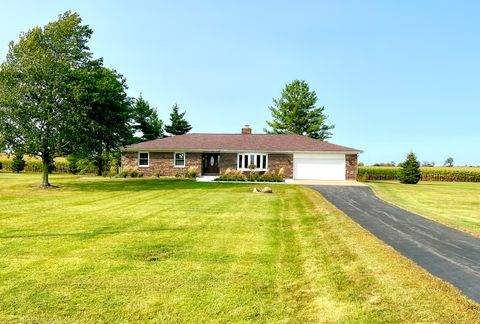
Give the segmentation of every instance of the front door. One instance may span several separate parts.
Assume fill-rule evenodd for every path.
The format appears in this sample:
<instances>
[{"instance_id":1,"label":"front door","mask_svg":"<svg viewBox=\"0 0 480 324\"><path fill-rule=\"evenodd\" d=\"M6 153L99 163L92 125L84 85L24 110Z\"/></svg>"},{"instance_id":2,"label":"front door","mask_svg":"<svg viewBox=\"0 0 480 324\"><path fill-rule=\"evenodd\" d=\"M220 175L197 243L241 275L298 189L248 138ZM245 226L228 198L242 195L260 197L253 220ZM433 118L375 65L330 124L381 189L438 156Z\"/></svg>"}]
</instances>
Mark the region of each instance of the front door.
<instances>
[{"instance_id":1,"label":"front door","mask_svg":"<svg viewBox=\"0 0 480 324\"><path fill-rule=\"evenodd\" d=\"M202 155L202 173L203 175L207 174L211 174L218 175L219 173L219 154L211 153L206 153Z\"/></svg>"}]
</instances>

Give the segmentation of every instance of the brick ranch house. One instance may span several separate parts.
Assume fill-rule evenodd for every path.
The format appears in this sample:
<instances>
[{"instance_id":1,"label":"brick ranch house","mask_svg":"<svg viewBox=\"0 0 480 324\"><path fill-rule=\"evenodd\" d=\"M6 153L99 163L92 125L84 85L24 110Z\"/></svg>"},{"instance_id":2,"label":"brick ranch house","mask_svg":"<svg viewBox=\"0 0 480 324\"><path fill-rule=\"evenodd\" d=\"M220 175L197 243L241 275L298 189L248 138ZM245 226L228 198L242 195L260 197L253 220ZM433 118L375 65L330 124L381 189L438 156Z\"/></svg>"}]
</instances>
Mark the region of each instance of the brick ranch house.
<instances>
[{"instance_id":1,"label":"brick ranch house","mask_svg":"<svg viewBox=\"0 0 480 324\"><path fill-rule=\"evenodd\" d=\"M361 151L356 149L345 147L299 135L287 134L252 134L251 128L245 126L240 134L187 134L153 140L123 147L121 161L122 169L137 169L147 175L173 176L179 173L183 174L191 166L197 167L202 176L223 174L227 169L249 171L248 165L255 164L257 171L275 170L284 169L285 178L300 180L306 179L325 180L357 180L357 158Z\"/></svg>"}]
</instances>

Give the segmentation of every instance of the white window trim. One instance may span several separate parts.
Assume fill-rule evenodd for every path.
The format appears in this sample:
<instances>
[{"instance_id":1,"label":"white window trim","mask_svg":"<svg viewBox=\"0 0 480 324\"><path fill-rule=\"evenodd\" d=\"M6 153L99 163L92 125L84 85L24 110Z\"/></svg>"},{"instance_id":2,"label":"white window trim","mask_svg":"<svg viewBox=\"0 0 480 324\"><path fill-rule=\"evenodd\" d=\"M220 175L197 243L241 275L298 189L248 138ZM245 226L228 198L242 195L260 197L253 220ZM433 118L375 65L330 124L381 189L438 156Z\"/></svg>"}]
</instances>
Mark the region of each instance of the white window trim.
<instances>
[{"instance_id":1,"label":"white window trim","mask_svg":"<svg viewBox=\"0 0 480 324\"><path fill-rule=\"evenodd\" d=\"M184 152L174 152L173 155L173 167L176 168L185 168L186 164L186 153ZM183 154L184 156L183 165L176 165L176 154Z\"/></svg>"},{"instance_id":2,"label":"white window trim","mask_svg":"<svg viewBox=\"0 0 480 324\"><path fill-rule=\"evenodd\" d=\"M246 152L242 152L244 153L237 153L237 157L236 161L237 165L237 170L244 171L252 171L248 168L248 164L247 166L244 165L241 169L239 166L239 156L243 156L242 157L243 160L245 155L247 155L249 156L248 160L249 159L250 160L250 155L256 155L254 156L260 155L260 156L266 155L266 168L264 165L263 168L255 168L254 171L268 171L269 157L267 153L258 153L250 152L252 153ZM261 163L263 163L263 158L261 157Z\"/></svg>"},{"instance_id":3,"label":"white window trim","mask_svg":"<svg viewBox=\"0 0 480 324\"><path fill-rule=\"evenodd\" d=\"M138 152L137 164L139 168L140 167L145 168L149 167L149 160L150 162L149 152ZM147 155L147 161L148 161L147 165L140 165L140 154L142 153L146 153Z\"/></svg>"}]
</instances>

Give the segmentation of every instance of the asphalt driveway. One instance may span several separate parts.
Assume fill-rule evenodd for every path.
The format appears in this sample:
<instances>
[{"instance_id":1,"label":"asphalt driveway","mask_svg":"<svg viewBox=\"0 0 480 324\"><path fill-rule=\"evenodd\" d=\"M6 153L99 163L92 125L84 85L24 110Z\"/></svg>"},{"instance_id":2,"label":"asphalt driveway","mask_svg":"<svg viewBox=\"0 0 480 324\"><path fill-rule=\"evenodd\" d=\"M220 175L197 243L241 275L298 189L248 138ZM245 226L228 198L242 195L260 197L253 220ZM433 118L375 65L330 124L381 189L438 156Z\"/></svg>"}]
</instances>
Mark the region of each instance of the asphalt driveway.
<instances>
[{"instance_id":1,"label":"asphalt driveway","mask_svg":"<svg viewBox=\"0 0 480 324\"><path fill-rule=\"evenodd\" d=\"M370 187L350 186L308 186L319 192L330 202L367 230L403 255L414 261L432 274L452 284L462 291L467 296L480 303L480 239L440 224L394 206L376 197Z\"/></svg>"}]
</instances>

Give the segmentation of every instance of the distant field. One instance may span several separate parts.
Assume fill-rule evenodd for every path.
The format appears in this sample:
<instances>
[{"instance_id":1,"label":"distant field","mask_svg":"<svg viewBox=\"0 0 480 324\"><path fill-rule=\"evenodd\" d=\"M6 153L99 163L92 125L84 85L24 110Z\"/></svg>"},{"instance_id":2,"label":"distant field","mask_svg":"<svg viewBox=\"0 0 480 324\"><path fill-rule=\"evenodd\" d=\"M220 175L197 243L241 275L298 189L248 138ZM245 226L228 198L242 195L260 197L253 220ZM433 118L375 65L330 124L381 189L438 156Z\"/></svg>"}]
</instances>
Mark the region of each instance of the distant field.
<instances>
[{"instance_id":1,"label":"distant field","mask_svg":"<svg viewBox=\"0 0 480 324\"><path fill-rule=\"evenodd\" d=\"M23 157L26 162L24 172L41 172L42 166L42 160L38 157L34 157L26 155ZM2 171L11 171L11 164L13 159L13 155L9 155L0 153L0 162L2 165ZM54 159L57 172L66 172L66 168L67 164L66 158L62 157L58 157Z\"/></svg>"},{"instance_id":2,"label":"distant field","mask_svg":"<svg viewBox=\"0 0 480 324\"><path fill-rule=\"evenodd\" d=\"M452 182L421 182L416 185L407 185L396 182L388 181L367 182L381 198L401 207L442 223L446 225L451 226L478 236L480 236L480 183Z\"/></svg>"},{"instance_id":3,"label":"distant field","mask_svg":"<svg viewBox=\"0 0 480 324\"><path fill-rule=\"evenodd\" d=\"M439 181L462 182L480 182L480 167L422 167L421 170L422 181ZM361 181L378 180L397 180L400 171L400 167L359 167L358 177Z\"/></svg>"},{"instance_id":4,"label":"distant field","mask_svg":"<svg viewBox=\"0 0 480 324\"><path fill-rule=\"evenodd\" d=\"M13 155L9 155L2 153L0 153L0 161L3 160L11 160L13 159ZM39 161L40 163L41 159L38 157L33 157L26 155L24 157L25 162L26 161ZM66 162L66 158L62 157L58 157L53 160L55 161L62 162Z\"/></svg>"},{"instance_id":5,"label":"distant field","mask_svg":"<svg viewBox=\"0 0 480 324\"><path fill-rule=\"evenodd\" d=\"M301 186L273 185L274 194L252 194L253 184L202 183L172 179L111 179L54 174L50 179L57 189L38 189L39 174L0 173L0 322L54 323L73 322L93 323L162 322L361 323L441 323L477 323L480 317L480 305L469 300L450 285L435 278L378 240L335 208L316 192Z\"/></svg>"}]
</instances>

